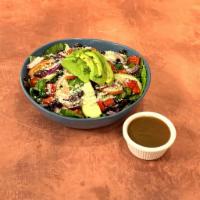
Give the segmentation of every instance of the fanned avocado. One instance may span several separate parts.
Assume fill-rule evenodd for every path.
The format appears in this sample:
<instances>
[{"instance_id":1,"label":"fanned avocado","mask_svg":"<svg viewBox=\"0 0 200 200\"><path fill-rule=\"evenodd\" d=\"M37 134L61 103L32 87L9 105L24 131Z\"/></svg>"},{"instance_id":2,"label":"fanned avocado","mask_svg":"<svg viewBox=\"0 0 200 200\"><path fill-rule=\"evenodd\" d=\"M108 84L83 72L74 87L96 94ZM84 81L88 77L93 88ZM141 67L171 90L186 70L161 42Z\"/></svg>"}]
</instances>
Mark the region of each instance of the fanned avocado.
<instances>
[{"instance_id":1,"label":"fanned avocado","mask_svg":"<svg viewBox=\"0 0 200 200\"><path fill-rule=\"evenodd\" d=\"M69 72L78 77L84 82L88 82L90 79L100 85L107 83L109 84L113 82L113 73L111 67L105 58L99 52L95 50L84 49L80 49L74 51L61 62L62 66L69 71Z\"/></svg>"},{"instance_id":2,"label":"fanned avocado","mask_svg":"<svg viewBox=\"0 0 200 200\"><path fill-rule=\"evenodd\" d=\"M101 78L103 77L98 77L98 69L97 65L96 65L91 57L87 55L83 52L80 54L80 58L84 61L85 61L87 65L90 69L90 80L91 80L97 83L97 84L101 84L99 85L106 83L103 81L105 80Z\"/></svg>"},{"instance_id":3,"label":"fanned avocado","mask_svg":"<svg viewBox=\"0 0 200 200\"><path fill-rule=\"evenodd\" d=\"M104 68L104 70L106 73L106 83L110 84L111 83L113 82L114 76L113 72L111 68L111 67L107 61L104 56L97 51L94 51L94 53L98 56L102 63Z\"/></svg>"},{"instance_id":4,"label":"fanned avocado","mask_svg":"<svg viewBox=\"0 0 200 200\"><path fill-rule=\"evenodd\" d=\"M96 65L98 70L98 76L101 77L103 76L103 67L101 62L99 58L94 52L95 51L87 51L89 52L85 52L85 54L91 57Z\"/></svg>"},{"instance_id":5,"label":"fanned avocado","mask_svg":"<svg viewBox=\"0 0 200 200\"><path fill-rule=\"evenodd\" d=\"M66 57L66 58L62 60L61 65L71 73L76 76L80 78L79 79L83 81L84 82L88 82L89 80L90 70L87 65L82 59L70 56L71 57Z\"/></svg>"},{"instance_id":6,"label":"fanned avocado","mask_svg":"<svg viewBox=\"0 0 200 200\"><path fill-rule=\"evenodd\" d=\"M83 99L82 110L84 114L86 117L95 118L99 117L102 113L97 103L96 104L97 98L96 100L95 92L90 82L88 82L83 85L82 89L84 93Z\"/></svg>"},{"instance_id":7,"label":"fanned avocado","mask_svg":"<svg viewBox=\"0 0 200 200\"><path fill-rule=\"evenodd\" d=\"M87 65L90 69L90 79L96 75L98 74L97 67L93 61L92 58L87 55L83 53L82 54L81 52L80 57Z\"/></svg>"},{"instance_id":8,"label":"fanned avocado","mask_svg":"<svg viewBox=\"0 0 200 200\"><path fill-rule=\"evenodd\" d=\"M92 57L94 62L96 65L98 69L98 72L101 71L101 76L98 76L94 77L98 79L96 80L100 80L99 83L100 85L106 83L107 77L106 67L105 66L103 60L102 61L100 54L101 56L100 52L99 55L96 50L94 50L92 51L84 53Z\"/></svg>"}]
</instances>

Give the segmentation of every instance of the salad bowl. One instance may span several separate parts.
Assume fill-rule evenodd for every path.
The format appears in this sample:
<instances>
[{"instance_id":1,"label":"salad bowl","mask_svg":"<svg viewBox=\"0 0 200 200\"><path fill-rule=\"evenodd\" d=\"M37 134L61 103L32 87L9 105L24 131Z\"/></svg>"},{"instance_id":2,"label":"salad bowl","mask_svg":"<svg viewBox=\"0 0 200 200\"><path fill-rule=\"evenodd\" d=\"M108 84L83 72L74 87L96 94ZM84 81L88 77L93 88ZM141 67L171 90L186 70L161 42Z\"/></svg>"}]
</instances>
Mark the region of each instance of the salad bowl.
<instances>
[{"instance_id":1,"label":"salad bowl","mask_svg":"<svg viewBox=\"0 0 200 200\"><path fill-rule=\"evenodd\" d=\"M37 49L26 59L22 67L20 74L20 84L23 92L30 102L43 114L47 117L52 120L63 124L68 127L79 129L90 129L97 128L105 126L112 124L128 115L137 105L142 100L146 93L150 85L151 77L150 70L149 66L147 62L140 53L133 49L127 46L112 42L98 39L88 39L75 38L71 39L65 39L52 42L48 43ZM129 55L133 55L141 58L145 67L146 74L145 77L145 84L143 88L142 87L142 92L135 101L130 104L126 105L123 109L115 113L109 115L105 115L97 116L93 118L92 117L76 118L68 116L64 116L51 111L47 109L39 103L34 100L27 88L23 78L27 76L27 67L30 63L30 57L41 57L46 50L54 45L64 43L70 46L70 47L79 44L96 49L102 52L109 51L119 52L123 50ZM91 112L92 114L92 109Z\"/></svg>"}]
</instances>

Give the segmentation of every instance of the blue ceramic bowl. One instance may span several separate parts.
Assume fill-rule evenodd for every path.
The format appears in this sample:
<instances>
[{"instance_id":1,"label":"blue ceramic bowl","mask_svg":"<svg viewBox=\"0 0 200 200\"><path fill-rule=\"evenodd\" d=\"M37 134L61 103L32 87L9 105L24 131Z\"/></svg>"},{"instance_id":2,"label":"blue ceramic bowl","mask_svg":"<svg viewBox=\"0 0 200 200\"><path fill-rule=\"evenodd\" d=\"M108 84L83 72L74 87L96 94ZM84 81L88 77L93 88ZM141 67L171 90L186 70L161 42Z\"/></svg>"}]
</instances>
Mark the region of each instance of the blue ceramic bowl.
<instances>
[{"instance_id":1,"label":"blue ceramic bowl","mask_svg":"<svg viewBox=\"0 0 200 200\"><path fill-rule=\"evenodd\" d=\"M26 90L23 83L23 78L26 74L27 70L26 67L29 62L29 58L27 58L24 63L20 74L20 83L23 91L25 95L34 106L41 111L44 115L53 120L63 124L69 127L75 128L78 129L88 129L97 128L109 125L115 122L129 114L134 108L142 99L145 95L149 87L151 78L149 66L145 59L143 58L144 59L147 71L147 83L143 93L139 99L135 102L132 104L128 106L118 113L110 116L103 117L92 119L93 118L80 119L61 116L53 112L51 112L44 108L34 101ZM133 49L126 46L109 41L102 40L96 39L85 39L76 38L72 39L65 39L52 42L45 45L34 51L31 55L35 56L39 56L43 54L44 50L56 43L60 42L64 42L69 44L71 46L75 44L76 43L80 43L84 45L91 46L96 48L99 50L109 50L118 51L123 49L127 50L129 55L138 55L142 57L138 52Z\"/></svg>"}]
</instances>

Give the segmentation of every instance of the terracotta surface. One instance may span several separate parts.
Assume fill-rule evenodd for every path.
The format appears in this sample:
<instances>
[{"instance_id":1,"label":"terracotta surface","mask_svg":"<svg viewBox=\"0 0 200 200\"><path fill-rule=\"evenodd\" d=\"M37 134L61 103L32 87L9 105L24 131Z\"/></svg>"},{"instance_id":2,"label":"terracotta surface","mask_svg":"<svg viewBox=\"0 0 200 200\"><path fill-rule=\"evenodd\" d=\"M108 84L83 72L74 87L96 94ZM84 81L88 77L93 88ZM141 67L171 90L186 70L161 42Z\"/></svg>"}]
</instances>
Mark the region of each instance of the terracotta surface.
<instances>
[{"instance_id":1,"label":"terracotta surface","mask_svg":"<svg viewBox=\"0 0 200 200\"><path fill-rule=\"evenodd\" d=\"M0 0L0 7L0 100L0 196L0 200L62 200L66 199L79 200L111 200L156 200L195 200L200 199L200 103L200 26L200 5L198 0L177 0L172 1L157 0L151 1L145 0L91 1L62 1ZM147 110L160 112L170 118L176 125L178 136L175 144L161 160L148 162L140 160L131 155L126 146L121 133L121 122L112 126L96 130L85 131L69 129L50 121L44 117L27 101L20 88L18 77L24 59L36 48L50 41L71 37L101 38L114 41L131 46L139 51L146 57L150 64L152 72L152 83L149 91L144 100L137 109L138 111Z\"/></svg>"}]
</instances>

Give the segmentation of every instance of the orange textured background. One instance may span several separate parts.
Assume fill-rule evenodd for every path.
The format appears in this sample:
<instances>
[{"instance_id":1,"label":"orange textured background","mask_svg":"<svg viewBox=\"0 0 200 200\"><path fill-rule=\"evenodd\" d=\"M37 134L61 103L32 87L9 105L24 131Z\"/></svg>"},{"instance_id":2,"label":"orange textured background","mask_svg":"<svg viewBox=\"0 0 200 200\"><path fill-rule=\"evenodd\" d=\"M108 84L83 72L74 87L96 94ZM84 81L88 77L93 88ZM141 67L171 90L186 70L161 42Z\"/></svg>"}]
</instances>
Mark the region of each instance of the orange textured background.
<instances>
[{"instance_id":1,"label":"orange textured background","mask_svg":"<svg viewBox=\"0 0 200 200\"><path fill-rule=\"evenodd\" d=\"M0 0L0 128L0 200L63 200L67 199L78 200L171 200L200 200L200 89L200 6L197 0L140 0L136 1L126 0L108 1L82 0L59 0L33 0ZM155 111L159 112L170 118L176 125L178 136L174 145L163 158L157 161L146 162L133 157L127 148L121 134L121 122L111 126L95 130L84 131L70 129L50 121L41 115L27 100L23 94L19 84L18 76L24 59L37 47L54 40L72 37L97 38L110 40L130 46L141 52L148 59L152 73L152 81L150 90L136 110Z\"/></svg>"}]
</instances>

